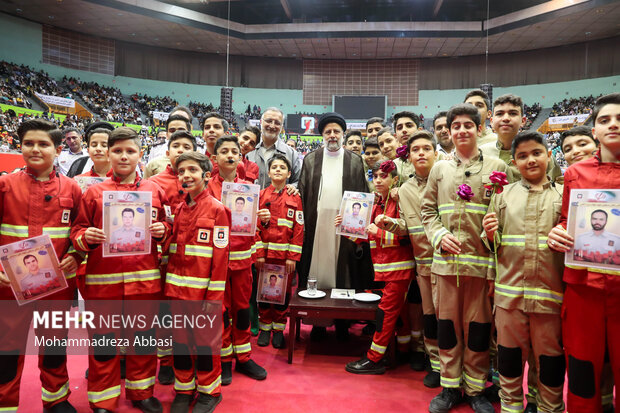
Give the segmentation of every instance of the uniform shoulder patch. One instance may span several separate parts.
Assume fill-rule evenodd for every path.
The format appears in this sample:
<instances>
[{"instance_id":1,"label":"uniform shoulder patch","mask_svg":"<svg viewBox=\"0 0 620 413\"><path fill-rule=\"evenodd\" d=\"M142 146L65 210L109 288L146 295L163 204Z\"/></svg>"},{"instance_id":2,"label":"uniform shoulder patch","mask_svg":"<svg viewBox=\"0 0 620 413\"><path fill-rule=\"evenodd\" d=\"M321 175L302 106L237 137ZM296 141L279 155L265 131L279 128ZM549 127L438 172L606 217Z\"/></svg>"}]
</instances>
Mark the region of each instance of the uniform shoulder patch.
<instances>
[{"instance_id":1,"label":"uniform shoulder patch","mask_svg":"<svg viewBox=\"0 0 620 413\"><path fill-rule=\"evenodd\" d=\"M229 234L229 227L225 226L214 226L214 232L213 243L215 247L220 248L224 248L228 246Z\"/></svg>"},{"instance_id":2,"label":"uniform shoulder patch","mask_svg":"<svg viewBox=\"0 0 620 413\"><path fill-rule=\"evenodd\" d=\"M296 222L300 225L304 225L304 220L303 211L299 210L297 212L296 210L295 218Z\"/></svg>"}]
</instances>

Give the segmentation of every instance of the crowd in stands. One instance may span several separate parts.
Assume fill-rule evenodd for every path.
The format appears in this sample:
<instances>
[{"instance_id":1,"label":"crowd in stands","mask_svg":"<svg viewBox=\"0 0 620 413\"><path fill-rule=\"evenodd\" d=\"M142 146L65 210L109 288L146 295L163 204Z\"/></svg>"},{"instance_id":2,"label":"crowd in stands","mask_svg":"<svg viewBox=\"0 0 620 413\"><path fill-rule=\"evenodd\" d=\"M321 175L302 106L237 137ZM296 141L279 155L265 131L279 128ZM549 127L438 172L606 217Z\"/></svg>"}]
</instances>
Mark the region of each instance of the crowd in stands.
<instances>
[{"instance_id":1,"label":"crowd in stands","mask_svg":"<svg viewBox=\"0 0 620 413\"><path fill-rule=\"evenodd\" d=\"M196 102L190 101L188 105L188 107L191 111L193 116L198 119L201 119L205 113L213 112L217 110L211 103L207 104Z\"/></svg>"},{"instance_id":2,"label":"crowd in stands","mask_svg":"<svg viewBox=\"0 0 620 413\"><path fill-rule=\"evenodd\" d=\"M63 77L63 81L71 91L80 97L93 112L104 120L108 121L126 123L141 124L142 120L140 115L140 111L126 102L119 88L108 87L102 86L94 82L83 82L78 79Z\"/></svg>"},{"instance_id":3,"label":"crowd in stands","mask_svg":"<svg viewBox=\"0 0 620 413\"><path fill-rule=\"evenodd\" d=\"M251 106L249 103L248 106L242 117L246 123L250 120L252 119L256 119L257 120L261 118L261 107L256 105Z\"/></svg>"},{"instance_id":4,"label":"crowd in stands","mask_svg":"<svg viewBox=\"0 0 620 413\"><path fill-rule=\"evenodd\" d=\"M591 113L593 105L597 98L602 95L595 96L589 95L591 96L577 98L565 99L563 101L556 103L552 106L552 111L550 116L563 116L583 114L587 113Z\"/></svg>"},{"instance_id":5,"label":"crowd in stands","mask_svg":"<svg viewBox=\"0 0 620 413\"><path fill-rule=\"evenodd\" d=\"M2 61L0 64L0 76L7 79L10 85L24 93L31 95L35 93L65 97L67 94L57 83L55 79L51 78L46 72L40 71L36 71L25 65L18 65Z\"/></svg>"},{"instance_id":6,"label":"crowd in stands","mask_svg":"<svg viewBox=\"0 0 620 413\"><path fill-rule=\"evenodd\" d=\"M12 87L2 74L2 78L0 78L0 103L17 106L28 108L32 108L32 105L21 90Z\"/></svg>"},{"instance_id":7,"label":"crowd in stands","mask_svg":"<svg viewBox=\"0 0 620 413\"><path fill-rule=\"evenodd\" d=\"M296 145L296 149L301 155L305 155L319 148L323 145L323 142L320 140L310 142L299 139L291 139L293 138L289 139L295 141Z\"/></svg>"},{"instance_id":8,"label":"crowd in stands","mask_svg":"<svg viewBox=\"0 0 620 413\"><path fill-rule=\"evenodd\" d=\"M523 129L528 130L540 112L542 108L540 104L541 103L536 103L530 106L526 104L524 104L524 114L526 117L526 123Z\"/></svg>"},{"instance_id":9,"label":"crowd in stands","mask_svg":"<svg viewBox=\"0 0 620 413\"><path fill-rule=\"evenodd\" d=\"M154 97L143 94L136 93L130 96L134 104L138 109L148 116L148 119L152 119L154 111L163 112L170 112L174 107L178 105L178 102L169 96L158 96Z\"/></svg>"},{"instance_id":10,"label":"crowd in stands","mask_svg":"<svg viewBox=\"0 0 620 413\"><path fill-rule=\"evenodd\" d=\"M565 159L562 151L560 145L561 141L559 132L548 132L545 136L548 147L552 152L552 154L556 161L559 166L563 169L569 166L568 165Z\"/></svg>"}]
</instances>

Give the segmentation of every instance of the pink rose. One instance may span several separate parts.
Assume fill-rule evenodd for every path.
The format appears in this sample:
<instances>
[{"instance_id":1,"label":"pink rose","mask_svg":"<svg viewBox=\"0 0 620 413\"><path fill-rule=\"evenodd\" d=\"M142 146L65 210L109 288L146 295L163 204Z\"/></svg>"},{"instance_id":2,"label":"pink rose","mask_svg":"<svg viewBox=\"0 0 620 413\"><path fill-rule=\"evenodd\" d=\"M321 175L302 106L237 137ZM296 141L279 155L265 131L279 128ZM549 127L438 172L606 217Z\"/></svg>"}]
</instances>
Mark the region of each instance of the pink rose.
<instances>
[{"instance_id":1,"label":"pink rose","mask_svg":"<svg viewBox=\"0 0 620 413\"><path fill-rule=\"evenodd\" d=\"M490 181L495 184L500 185L498 186L502 187L509 184L506 173L497 171L493 171L490 176Z\"/></svg>"},{"instance_id":2,"label":"pink rose","mask_svg":"<svg viewBox=\"0 0 620 413\"><path fill-rule=\"evenodd\" d=\"M463 185L460 185L457 191L457 195L463 200L467 202L471 200L473 198L474 194L471 187L470 186L466 184L461 184Z\"/></svg>"}]
</instances>

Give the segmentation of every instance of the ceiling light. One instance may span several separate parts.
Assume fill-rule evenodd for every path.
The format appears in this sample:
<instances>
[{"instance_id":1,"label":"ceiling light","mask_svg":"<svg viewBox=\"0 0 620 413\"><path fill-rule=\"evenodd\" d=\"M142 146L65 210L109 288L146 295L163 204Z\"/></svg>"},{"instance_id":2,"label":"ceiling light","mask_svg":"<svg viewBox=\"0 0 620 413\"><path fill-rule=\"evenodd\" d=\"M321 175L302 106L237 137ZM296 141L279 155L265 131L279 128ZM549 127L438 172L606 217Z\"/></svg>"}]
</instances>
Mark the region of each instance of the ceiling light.
<instances>
[{"instance_id":1,"label":"ceiling light","mask_svg":"<svg viewBox=\"0 0 620 413\"><path fill-rule=\"evenodd\" d=\"M52 19L53 21L54 17L53 15L49 15L48 17L51 21Z\"/></svg>"}]
</instances>

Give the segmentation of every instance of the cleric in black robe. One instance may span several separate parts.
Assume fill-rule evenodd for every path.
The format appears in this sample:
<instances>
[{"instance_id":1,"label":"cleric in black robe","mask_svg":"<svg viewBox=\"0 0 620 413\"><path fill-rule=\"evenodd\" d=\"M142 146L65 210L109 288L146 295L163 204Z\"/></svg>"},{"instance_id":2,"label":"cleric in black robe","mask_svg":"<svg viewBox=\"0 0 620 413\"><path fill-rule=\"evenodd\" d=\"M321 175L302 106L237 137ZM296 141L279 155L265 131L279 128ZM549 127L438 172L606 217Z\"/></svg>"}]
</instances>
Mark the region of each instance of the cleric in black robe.
<instances>
[{"instance_id":1,"label":"cleric in black robe","mask_svg":"<svg viewBox=\"0 0 620 413\"><path fill-rule=\"evenodd\" d=\"M338 213L344 191L368 192L367 182L365 177L362 156L343 149L342 144L346 123L343 117L336 113L326 113L319 119L318 128L324 140L324 146L306 155L303 162L298 187L302 198L305 230L302 254L298 269L300 278L300 290L305 288L309 273L317 277L319 289L342 288L364 289L371 287L374 276L368 243L358 244L344 237L335 234L334 218Z\"/></svg>"}]
</instances>

